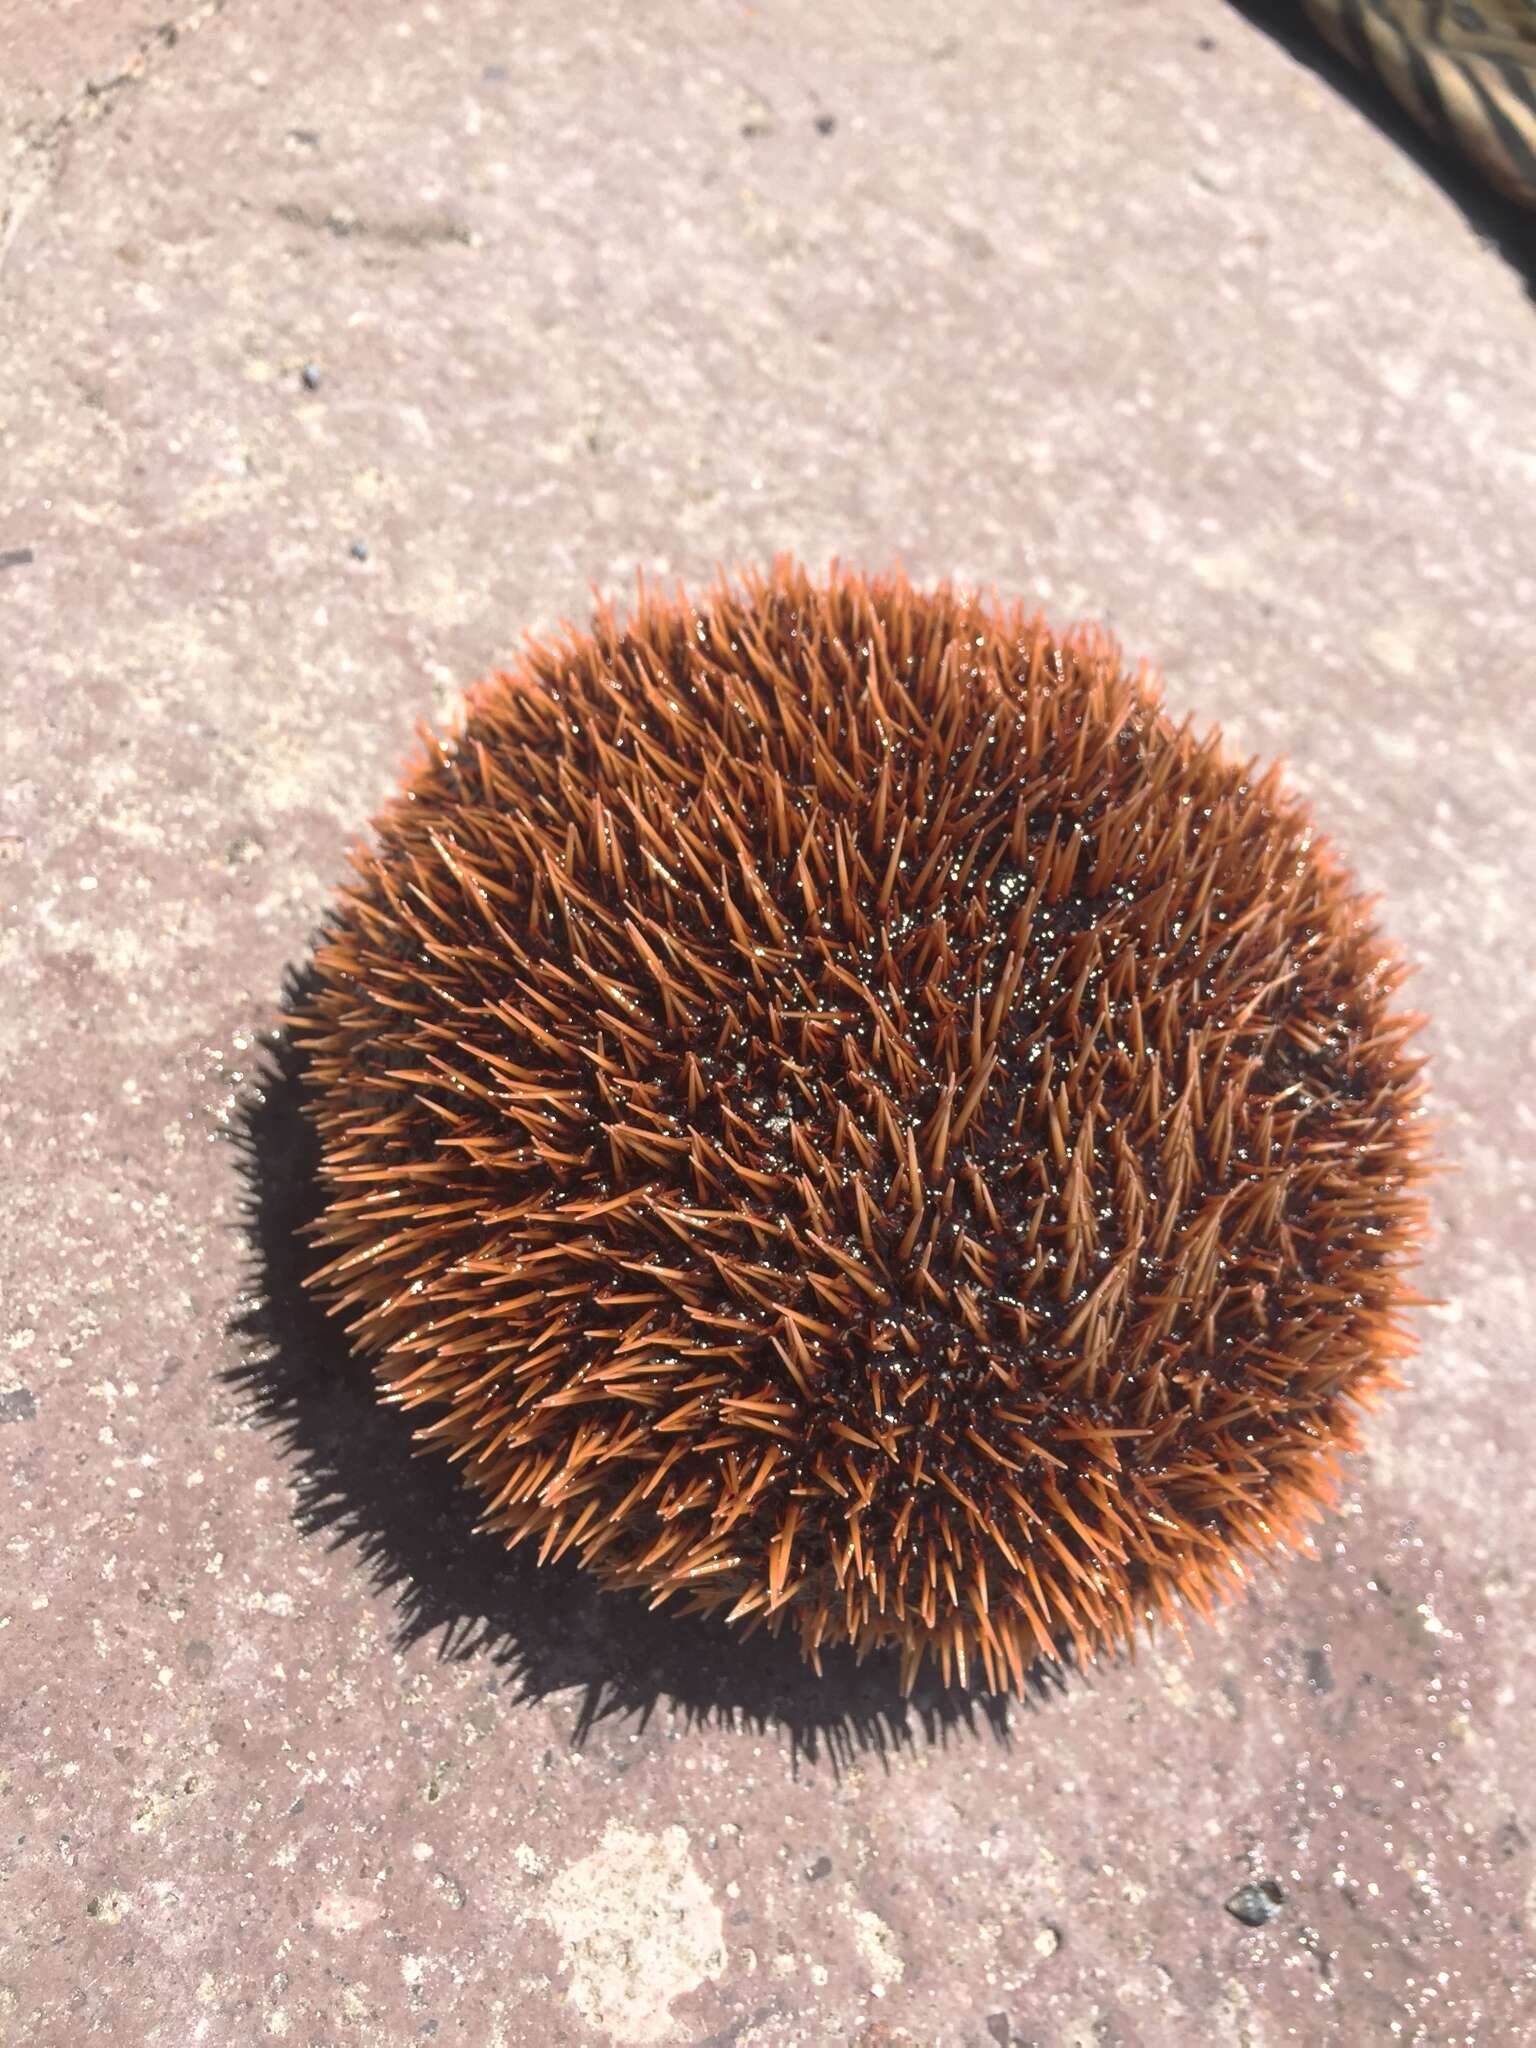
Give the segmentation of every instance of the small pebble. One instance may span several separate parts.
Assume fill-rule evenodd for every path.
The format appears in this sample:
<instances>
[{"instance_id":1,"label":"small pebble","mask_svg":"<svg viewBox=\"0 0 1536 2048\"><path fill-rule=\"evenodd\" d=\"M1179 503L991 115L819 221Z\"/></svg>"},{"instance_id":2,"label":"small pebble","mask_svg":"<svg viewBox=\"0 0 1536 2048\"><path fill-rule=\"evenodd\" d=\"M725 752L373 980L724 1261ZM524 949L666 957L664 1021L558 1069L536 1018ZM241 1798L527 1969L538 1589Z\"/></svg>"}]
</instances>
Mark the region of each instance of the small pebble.
<instances>
[{"instance_id":1,"label":"small pebble","mask_svg":"<svg viewBox=\"0 0 1536 2048\"><path fill-rule=\"evenodd\" d=\"M350 552L353 558L361 563L369 558L369 549L367 543L360 539L352 541Z\"/></svg>"},{"instance_id":2,"label":"small pebble","mask_svg":"<svg viewBox=\"0 0 1536 2048\"><path fill-rule=\"evenodd\" d=\"M821 113L815 117L814 126L817 133L824 137L832 135L836 128L836 117L829 113Z\"/></svg>"},{"instance_id":3,"label":"small pebble","mask_svg":"<svg viewBox=\"0 0 1536 2048\"><path fill-rule=\"evenodd\" d=\"M1268 1879L1240 1886L1225 1902L1226 1911L1247 1927L1259 1927L1267 1924L1278 1916L1284 1903L1284 1892L1274 1880Z\"/></svg>"},{"instance_id":4,"label":"small pebble","mask_svg":"<svg viewBox=\"0 0 1536 2048\"><path fill-rule=\"evenodd\" d=\"M310 362L304 365L301 372L301 380L305 388L312 391L318 389L321 382L321 372L317 364Z\"/></svg>"}]
</instances>

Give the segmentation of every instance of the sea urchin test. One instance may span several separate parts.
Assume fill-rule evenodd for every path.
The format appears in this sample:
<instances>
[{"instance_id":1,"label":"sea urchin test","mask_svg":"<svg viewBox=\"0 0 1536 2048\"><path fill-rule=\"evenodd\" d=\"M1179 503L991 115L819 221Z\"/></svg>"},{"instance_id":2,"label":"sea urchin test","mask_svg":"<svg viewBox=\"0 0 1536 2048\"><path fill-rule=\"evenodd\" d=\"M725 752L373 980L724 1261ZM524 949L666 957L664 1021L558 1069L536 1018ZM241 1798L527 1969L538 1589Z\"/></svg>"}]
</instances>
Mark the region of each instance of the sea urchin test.
<instances>
[{"instance_id":1,"label":"sea urchin test","mask_svg":"<svg viewBox=\"0 0 1536 2048\"><path fill-rule=\"evenodd\" d=\"M422 1435L457 1460L490 1528L551 1558L570 1553L605 1585L792 1632L812 1662L830 1645L899 1649L907 1683L928 1655L947 1676L1018 1688L1036 1656L1092 1656L1241 1583L1259 1551L1294 1543L1325 1501L1360 1408L1394 1375L1426 1166L1413 1019L1393 1007L1403 968L1295 795L1167 717L1154 684L1093 630L1055 638L1037 619L953 591L783 564L694 600L651 595L482 683L385 812L330 920L295 1025L322 1147L321 1289L391 1401L423 1413Z\"/></svg>"}]
</instances>

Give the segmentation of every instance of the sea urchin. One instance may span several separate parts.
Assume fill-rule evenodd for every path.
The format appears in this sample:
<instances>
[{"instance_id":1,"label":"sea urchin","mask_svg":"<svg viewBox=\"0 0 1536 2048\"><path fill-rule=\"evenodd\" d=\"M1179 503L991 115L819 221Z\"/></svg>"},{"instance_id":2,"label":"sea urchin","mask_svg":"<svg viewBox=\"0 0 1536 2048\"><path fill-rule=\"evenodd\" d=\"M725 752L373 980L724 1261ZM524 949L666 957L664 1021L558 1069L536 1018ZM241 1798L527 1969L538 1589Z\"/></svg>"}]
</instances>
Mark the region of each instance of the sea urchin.
<instances>
[{"instance_id":1,"label":"sea urchin","mask_svg":"<svg viewBox=\"0 0 1536 2048\"><path fill-rule=\"evenodd\" d=\"M335 911L295 1024L322 1146L321 1288L392 1401L431 1413L422 1434L460 1461L493 1530L578 1559L606 1584L797 1632L801 1648L898 1646L907 1683L927 1653L950 1675L1018 1687L1036 1654L1092 1654L1241 1580L1252 1552L1295 1540L1326 1494L1355 1409L1392 1376L1425 1168L1413 1019L1391 1007L1404 971L1277 770L1258 775L1166 717L1153 684L1092 630L1057 639L1018 610L838 572L822 584L787 562L694 603L642 594L627 625L607 614L472 692L458 733L430 742Z\"/></svg>"}]
</instances>

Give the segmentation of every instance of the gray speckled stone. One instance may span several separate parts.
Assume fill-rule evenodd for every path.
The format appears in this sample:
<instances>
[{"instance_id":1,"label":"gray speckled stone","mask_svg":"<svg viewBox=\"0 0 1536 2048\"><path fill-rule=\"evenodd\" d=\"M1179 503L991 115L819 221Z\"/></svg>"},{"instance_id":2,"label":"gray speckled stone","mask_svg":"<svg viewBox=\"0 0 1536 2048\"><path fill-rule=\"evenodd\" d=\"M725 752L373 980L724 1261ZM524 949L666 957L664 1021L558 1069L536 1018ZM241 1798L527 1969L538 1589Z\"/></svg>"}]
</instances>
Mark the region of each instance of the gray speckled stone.
<instances>
[{"instance_id":1,"label":"gray speckled stone","mask_svg":"<svg viewBox=\"0 0 1536 2048\"><path fill-rule=\"evenodd\" d=\"M1513 2043L1529 2023L1536 1724L1520 1697L1536 1568L1529 1503L1536 951L1535 325L1521 287L1437 189L1302 67L1215 1L768 7L356 0L185 7L174 40L142 8L21 6L0 26L0 112L18 143L0 162L0 559L0 681L0 1202L0 1730L0 2037L20 2044L319 2044L1040 2044ZM969 1723L930 1695L903 1718L875 1678L818 1686L764 1650L641 1616L472 1541L451 1479L412 1458L296 1295L288 1234L304 1200L290 1089L241 1122L261 1030L417 720L588 593L785 547L979 579L1106 619L1243 748L1283 753L1417 957L1446 1156L1420 1358L1318 1547L1213 1632ZM1225 1901L1272 1878L1284 1910L1248 1930Z\"/></svg>"}]
</instances>

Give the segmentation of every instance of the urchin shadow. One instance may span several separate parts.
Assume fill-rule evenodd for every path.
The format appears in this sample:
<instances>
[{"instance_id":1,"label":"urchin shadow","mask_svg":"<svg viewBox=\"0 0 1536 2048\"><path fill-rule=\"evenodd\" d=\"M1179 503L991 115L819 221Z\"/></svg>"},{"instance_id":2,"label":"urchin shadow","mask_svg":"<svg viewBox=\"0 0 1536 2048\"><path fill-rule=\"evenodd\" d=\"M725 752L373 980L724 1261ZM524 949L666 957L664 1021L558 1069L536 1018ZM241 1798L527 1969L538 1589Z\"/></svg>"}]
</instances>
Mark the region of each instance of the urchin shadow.
<instances>
[{"instance_id":1,"label":"urchin shadow","mask_svg":"<svg viewBox=\"0 0 1536 2048\"><path fill-rule=\"evenodd\" d=\"M1478 236L1493 245L1520 277L1529 296L1536 300L1536 215L1500 194L1448 141L1444 143L1421 128L1378 80L1348 62L1302 13L1295 0L1231 0L1238 12L1370 120L1449 197Z\"/></svg>"},{"instance_id":2,"label":"urchin shadow","mask_svg":"<svg viewBox=\"0 0 1536 2048\"><path fill-rule=\"evenodd\" d=\"M694 1723L782 1732L796 1760L841 1762L971 1736L1007 1741L1021 1704L924 1680L904 1699L893 1653L858 1661L847 1651L827 1656L819 1678L785 1638L741 1637L720 1624L649 1609L639 1596L606 1592L568 1562L544 1567L473 1529L474 1506L455 1470L439 1455L418 1455L409 1419L375 1400L369 1372L352 1358L339 1325L324 1314L303 1284L314 1261L302 1232L319 1210L316 1136L301 1108L303 1058L282 1033L268 1040L265 1081L242 1102L236 1121L250 1257L248 1289L233 1326L243 1356L227 1375L278 1438L296 1470L297 1520L303 1530L355 1551L375 1588L393 1597L399 1646L434 1638L444 1659L484 1658L523 1701L579 1692L573 1738L579 1745L601 1721L644 1723L663 1705ZM1030 1675L1027 1708L1063 1690L1063 1670L1042 1662Z\"/></svg>"}]
</instances>

